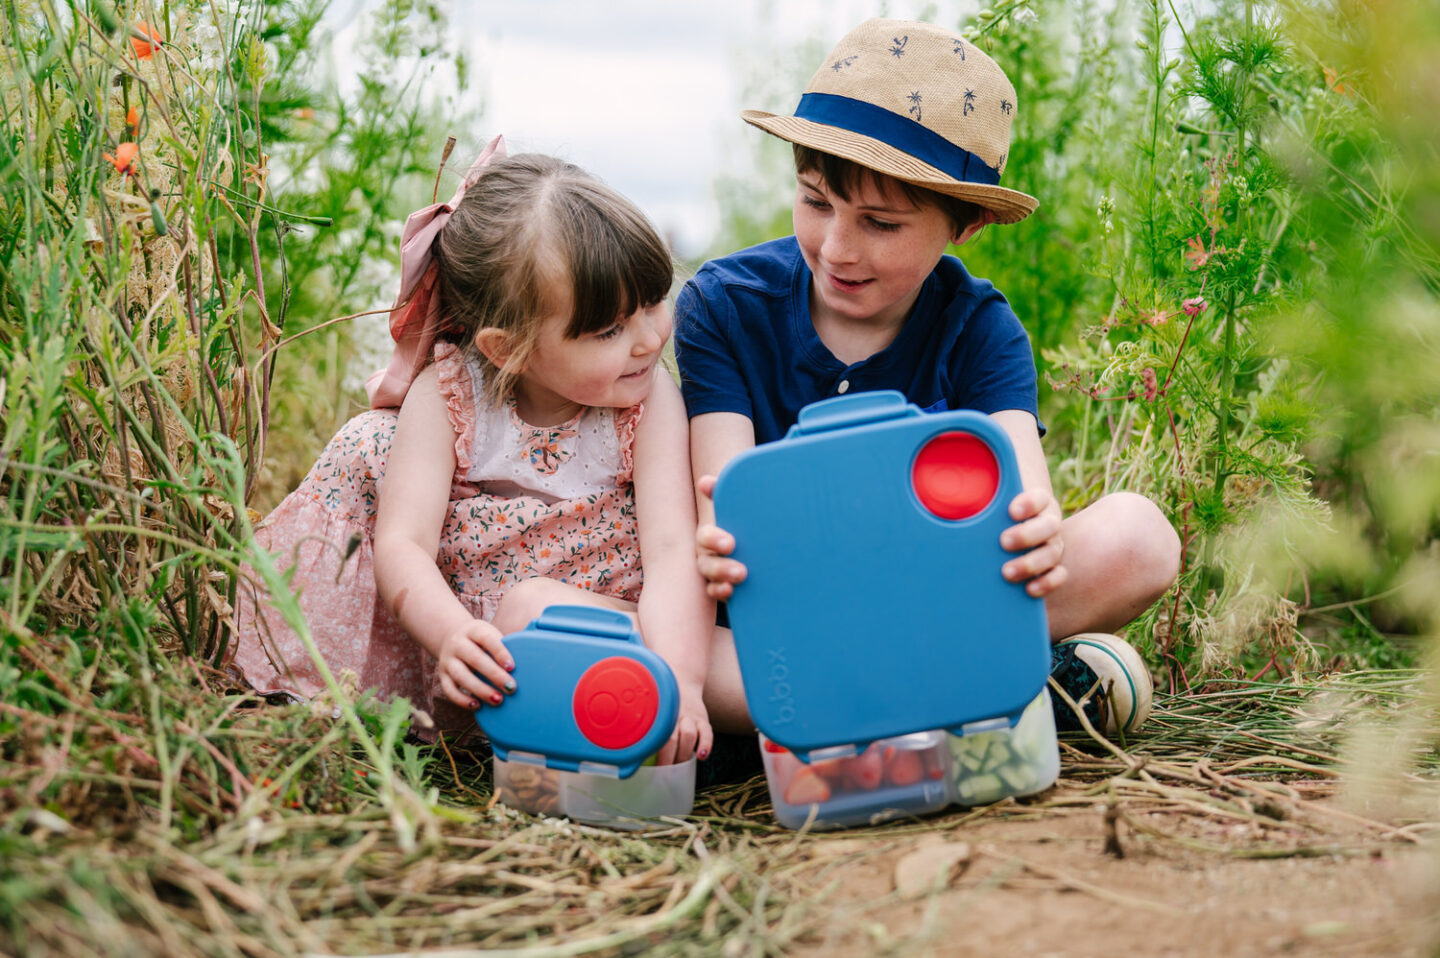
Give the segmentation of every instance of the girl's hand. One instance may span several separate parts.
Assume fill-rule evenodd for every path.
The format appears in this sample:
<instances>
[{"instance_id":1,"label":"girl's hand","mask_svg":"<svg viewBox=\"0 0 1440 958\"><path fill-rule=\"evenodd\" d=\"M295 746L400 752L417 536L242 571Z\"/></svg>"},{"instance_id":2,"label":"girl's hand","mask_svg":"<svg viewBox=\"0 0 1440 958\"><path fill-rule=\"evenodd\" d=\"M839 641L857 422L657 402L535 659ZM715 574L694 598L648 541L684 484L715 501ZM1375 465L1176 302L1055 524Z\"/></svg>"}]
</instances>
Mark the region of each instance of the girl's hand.
<instances>
[{"instance_id":1,"label":"girl's hand","mask_svg":"<svg viewBox=\"0 0 1440 958\"><path fill-rule=\"evenodd\" d=\"M728 600L733 593L733 586L745 579L748 571L742 562L727 558L735 547L734 537L714 524L707 523L697 526L696 535L697 569L706 581L706 592L712 598L718 600ZM712 499L717 477L707 475L700 478L697 483L697 491L708 502ZM713 507L705 511L713 515Z\"/></svg>"},{"instance_id":2,"label":"girl's hand","mask_svg":"<svg viewBox=\"0 0 1440 958\"><path fill-rule=\"evenodd\" d=\"M499 705L504 697L499 690L509 693L515 692L516 684L510 673L515 663L502 641L502 635L492 624L479 619L475 619L448 634L442 642L437 658L441 687L447 699L463 709L473 710L483 705Z\"/></svg>"},{"instance_id":3,"label":"girl's hand","mask_svg":"<svg viewBox=\"0 0 1440 958\"><path fill-rule=\"evenodd\" d=\"M1031 489L1017 495L1010 504L1009 515L1017 522L1002 533L1000 543L1006 551L1024 553L1002 565L1002 575L1008 582L1024 582L1028 595L1035 597L1044 597L1059 588L1068 578L1068 571L1061 563L1064 547L1061 531L1061 509L1050 491Z\"/></svg>"},{"instance_id":4,"label":"girl's hand","mask_svg":"<svg viewBox=\"0 0 1440 958\"><path fill-rule=\"evenodd\" d=\"M657 754L657 764L662 765L683 763L692 757L703 758L708 756L713 743L713 734L705 707L701 688L682 685L680 689L680 705L675 728L670 738Z\"/></svg>"}]
</instances>

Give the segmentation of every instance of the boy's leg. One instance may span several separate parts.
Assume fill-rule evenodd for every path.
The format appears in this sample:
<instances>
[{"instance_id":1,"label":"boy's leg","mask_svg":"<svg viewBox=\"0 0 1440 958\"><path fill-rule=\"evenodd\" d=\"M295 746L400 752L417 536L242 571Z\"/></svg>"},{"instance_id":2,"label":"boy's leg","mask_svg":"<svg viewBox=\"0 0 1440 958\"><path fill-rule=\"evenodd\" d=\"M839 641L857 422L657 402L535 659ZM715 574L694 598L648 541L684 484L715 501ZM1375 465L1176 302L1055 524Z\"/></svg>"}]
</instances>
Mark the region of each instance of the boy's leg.
<instances>
[{"instance_id":1,"label":"boy's leg","mask_svg":"<svg viewBox=\"0 0 1440 958\"><path fill-rule=\"evenodd\" d=\"M1063 521L1061 536L1065 546L1062 561L1068 574L1066 582L1045 599L1052 642L1083 632L1117 632L1142 613L1171 587L1179 571L1180 539L1162 512L1147 498L1131 493L1117 493L1106 496Z\"/></svg>"},{"instance_id":2,"label":"boy's leg","mask_svg":"<svg viewBox=\"0 0 1440 958\"><path fill-rule=\"evenodd\" d=\"M1091 695L1084 712L1096 731L1109 735L1137 730L1149 713L1153 684L1141 656L1127 643L1114 634L1139 615L1168 590L1178 573L1181 546L1174 529L1155 505L1140 495L1121 493L1107 496L1064 521L1062 532L1067 581L1046 599L1052 643L1051 677L1076 703ZM1084 728L1068 705L1054 695L1055 719L1060 731Z\"/></svg>"}]
</instances>

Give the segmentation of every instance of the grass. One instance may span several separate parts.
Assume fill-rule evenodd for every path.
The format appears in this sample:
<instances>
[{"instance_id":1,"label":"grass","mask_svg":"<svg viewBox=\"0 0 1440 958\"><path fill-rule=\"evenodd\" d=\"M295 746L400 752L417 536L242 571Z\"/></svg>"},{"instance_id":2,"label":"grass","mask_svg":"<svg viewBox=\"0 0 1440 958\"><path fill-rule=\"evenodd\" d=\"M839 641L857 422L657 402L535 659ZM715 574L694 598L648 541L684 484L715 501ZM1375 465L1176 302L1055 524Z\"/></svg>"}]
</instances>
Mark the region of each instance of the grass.
<instances>
[{"instance_id":1,"label":"grass","mask_svg":"<svg viewBox=\"0 0 1440 958\"><path fill-rule=\"evenodd\" d=\"M763 777L701 793L693 815L642 833L619 832L526 814L494 803L484 756L454 744L394 746L395 775L405 781L407 765L432 792L402 821L381 801L378 769L342 722L323 706L262 707L224 688L220 676L193 675L165 691L196 690L167 744L84 696L56 719L6 704L24 729L56 721L66 729L69 751L6 764L0 789L49 799L11 806L0 849L6 877L0 884L0 951L24 954L118 953L172 955L371 954L445 948L529 956L636 954L660 947L667 954L779 954L837 931L822 890L829 874L871 851L930 834L962 839L972 822L1018 816L1040 819L1101 811L1120 853L1142 841L1178 852L1239 858L1343 856L1414 844L1440 821L1390 822L1348 810L1339 797L1347 743L1367 728L1411 728L1415 742L1440 742L1440 722L1423 671L1351 673L1309 682L1231 682L1188 697L1161 697L1145 735L1121 748L1070 735L1062 743L1062 782L1036 797L866 829L814 835L780 829L774 822ZM1403 782L1433 802L1440 764L1430 750L1412 755ZM154 810L168 789L172 815L127 812L130 802ZM1220 838L1237 822L1248 826L1243 840ZM1082 894L1113 894L1074 880Z\"/></svg>"}]
</instances>

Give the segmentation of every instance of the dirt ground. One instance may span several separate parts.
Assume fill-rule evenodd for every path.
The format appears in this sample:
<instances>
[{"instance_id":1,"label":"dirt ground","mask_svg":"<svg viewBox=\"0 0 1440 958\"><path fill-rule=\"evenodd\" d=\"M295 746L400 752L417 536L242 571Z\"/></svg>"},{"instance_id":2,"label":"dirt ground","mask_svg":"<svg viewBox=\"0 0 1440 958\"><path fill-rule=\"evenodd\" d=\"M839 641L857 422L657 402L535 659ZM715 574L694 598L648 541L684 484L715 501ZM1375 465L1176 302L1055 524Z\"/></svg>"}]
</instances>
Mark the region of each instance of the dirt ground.
<instances>
[{"instance_id":1,"label":"dirt ground","mask_svg":"<svg viewBox=\"0 0 1440 958\"><path fill-rule=\"evenodd\" d=\"M926 823L926 828L869 839L855 831L797 842L795 868L812 870L814 894L810 900L827 932L804 936L788 954L808 956L1050 956L1111 958L1127 954L1189 958L1218 955L1440 956L1440 847L1350 823L1331 801L1315 803L1325 821L1323 832L1312 823L1291 822L1294 841L1288 845L1273 830L1174 809L1107 817L1104 807L1089 803L1057 808L1054 795L1043 811L1014 806L975 818L960 813Z\"/></svg>"}]
</instances>

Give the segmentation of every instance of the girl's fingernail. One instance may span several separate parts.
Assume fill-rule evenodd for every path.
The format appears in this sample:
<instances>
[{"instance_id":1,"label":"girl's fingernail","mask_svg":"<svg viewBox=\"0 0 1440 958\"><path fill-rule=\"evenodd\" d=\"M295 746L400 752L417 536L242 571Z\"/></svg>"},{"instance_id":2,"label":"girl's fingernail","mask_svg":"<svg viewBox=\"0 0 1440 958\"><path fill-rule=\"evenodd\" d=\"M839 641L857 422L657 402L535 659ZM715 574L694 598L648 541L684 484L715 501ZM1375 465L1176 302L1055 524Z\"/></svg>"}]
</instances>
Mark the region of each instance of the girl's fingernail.
<instances>
[{"instance_id":1,"label":"girl's fingernail","mask_svg":"<svg viewBox=\"0 0 1440 958\"><path fill-rule=\"evenodd\" d=\"M513 671L515 668L515 664L513 660L509 660L505 663L505 667L507 671Z\"/></svg>"},{"instance_id":2,"label":"girl's fingernail","mask_svg":"<svg viewBox=\"0 0 1440 958\"><path fill-rule=\"evenodd\" d=\"M707 759L709 753L707 749L703 749L697 753L697 757L699 760L703 760Z\"/></svg>"},{"instance_id":3,"label":"girl's fingernail","mask_svg":"<svg viewBox=\"0 0 1440 958\"><path fill-rule=\"evenodd\" d=\"M503 701L503 696L498 693L493 693L490 697L492 703L498 705Z\"/></svg>"},{"instance_id":4,"label":"girl's fingernail","mask_svg":"<svg viewBox=\"0 0 1440 958\"><path fill-rule=\"evenodd\" d=\"M478 700L472 699L469 704L470 710L475 710L479 708L480 704Z\"/></svg>"},{"instance_id":5,"label":"girl's fingernail","mask_svg":"<svg viewBox=\"0 0 1440 958\"><path fill-rule=\"evenodd\" d=\"M512 680L506 680L504 687L507 692L512 692L515 690L516 686L515 682Z\"/></svg>"}]
</instances>

